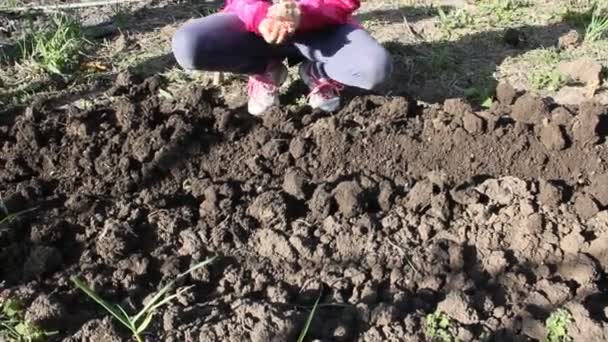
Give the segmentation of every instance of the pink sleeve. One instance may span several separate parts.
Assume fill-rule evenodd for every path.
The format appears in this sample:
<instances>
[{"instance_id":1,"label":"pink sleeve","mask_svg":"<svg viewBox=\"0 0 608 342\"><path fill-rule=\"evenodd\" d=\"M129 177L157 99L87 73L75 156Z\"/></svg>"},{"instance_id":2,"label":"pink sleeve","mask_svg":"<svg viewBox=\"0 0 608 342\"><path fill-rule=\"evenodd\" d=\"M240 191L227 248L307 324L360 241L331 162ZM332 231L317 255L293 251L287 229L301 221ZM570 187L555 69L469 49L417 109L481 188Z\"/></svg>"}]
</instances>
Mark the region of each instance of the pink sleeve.
<instances>
[{"instance_id":1,"label":"pink sleeve","mask_svg":"<svg viewBox=\"0 0 608 342\"><path fill-rule=\"evenodd\" d=\"M305 31L321 28L330 25L345 24L351 19L353 12L357 10L360 6L360 0L302 0L299 2L302 13L302 17L299 29Z\"/></svg>"},{"instance_id":2,"label":"pink sleeve","mask_svg":"<svg viewBox=\"0 0 608 342\"><path fill-rule=\"evenodd\" d=\"M259 34L259 30L258 28L260 23L266 16L270 3L262 0L228 0L223 11L234 13L245 23L247 30Z\"/></svg>"}]
</instances>

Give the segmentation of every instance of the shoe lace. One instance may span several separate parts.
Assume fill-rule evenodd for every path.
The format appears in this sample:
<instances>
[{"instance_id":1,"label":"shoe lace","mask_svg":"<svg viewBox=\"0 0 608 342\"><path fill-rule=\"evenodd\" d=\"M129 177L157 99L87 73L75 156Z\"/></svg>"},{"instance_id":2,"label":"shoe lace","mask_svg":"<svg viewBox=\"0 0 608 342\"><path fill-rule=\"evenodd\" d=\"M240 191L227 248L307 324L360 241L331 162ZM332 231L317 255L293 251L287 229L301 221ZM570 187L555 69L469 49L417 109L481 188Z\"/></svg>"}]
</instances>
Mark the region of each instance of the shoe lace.
<instances>
[{"instance_id":1,"label":"shoe lace","mask_svg":"<svg viewBox=\"0 0 608 342\"><path fill-rule=\"evenodd\" d=\"M343 85L337 82L330 79L324 78L314 80L315 84L314 88L310 91L309 97L313 95L317 94L321 96L325 99L330 99L339 96L341 91L345 88Z\"/></svg>"},{"instance_id":2,"label":"shoe lace","mask_svg":"<svg viewBox=\"0 0 608 342\"><path fill-rule=\"evenodd\" d=\"M249 94L256 94L262 92L274 92L277 88L276 84L274 84L273 80L269 77L265 75L258 75L249 77L248 87L247 89Z\"/></svg>"},{"instance_id":3,"label":"shoe lace","mask_svg":"<svg viewBox=\"0 0 608 342\"><path fill-rule=\"evenodd\" d=\"M308 97L317 94L321 96L325 99L330 99L340 95L340 92L344 89L343 85L335 81L328 78L318 78L313 74L312 69L312 65L308 65L306 72L312 81L314 86L309 93Z\"/></svg>"}]
</instances>

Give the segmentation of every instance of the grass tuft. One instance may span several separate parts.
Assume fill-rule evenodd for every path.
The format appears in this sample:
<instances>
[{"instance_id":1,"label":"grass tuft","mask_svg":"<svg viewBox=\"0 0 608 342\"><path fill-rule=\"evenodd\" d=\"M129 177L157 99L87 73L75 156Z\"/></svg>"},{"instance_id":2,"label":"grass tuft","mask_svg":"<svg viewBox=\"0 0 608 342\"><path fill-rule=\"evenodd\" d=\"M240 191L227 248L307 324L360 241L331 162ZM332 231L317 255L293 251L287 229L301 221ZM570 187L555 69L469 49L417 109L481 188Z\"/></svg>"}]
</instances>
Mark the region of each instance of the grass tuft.
<instances>
[{"instance_id":1,"label":"grass tuft","mask_svg":"<svg viewBox=\"0 0 608 342\"><path fill-rule=\"evenodd\" d=\"M608 38L608 9L600 5L600 1L595 1L585 10L581 12L569 10L569 8L562 16L563 20L579 28L584 29L585 33L585 42L595 42L603 39Z\"/></svg>"},{"instance_id":2,"label":"grass tuft","mask_svg":"<svg viewBox=\"0 0 608 342\"><path fill-rule=\"evenodd\" d=\"M174 280L170 282L154 295L152 299L136 314L132 316L128 315L122 307L116 304L111 304L103 299L82 281L77 277L72 277L71 280L76 286L107 311L124 326L132 332L134 338L139 342L143 342L141 335L147 329L158 309L180 295L184 291L179 291L172 295L166 296L167 292L170 290L177 280L211 263L217 257L212 257L201 262L195 265L186 271L178 275Z\"/></svg>"},{"instance_id":3,"label":"grass tuft","mask_svg":"<svg viewBox=\"0 0 608 342\"><path fill-rule=\"evenodd\" d=\"M72 68L77 64L85 49L88 42L85 38L82 28L79 22L66 15L58 15L53 17L48 26L43 29L35 28L31 20L24 36L19 43L19 49L22 60L31 62L34 65L48 72L61 75Z\"/></svg>"}]
</instances>

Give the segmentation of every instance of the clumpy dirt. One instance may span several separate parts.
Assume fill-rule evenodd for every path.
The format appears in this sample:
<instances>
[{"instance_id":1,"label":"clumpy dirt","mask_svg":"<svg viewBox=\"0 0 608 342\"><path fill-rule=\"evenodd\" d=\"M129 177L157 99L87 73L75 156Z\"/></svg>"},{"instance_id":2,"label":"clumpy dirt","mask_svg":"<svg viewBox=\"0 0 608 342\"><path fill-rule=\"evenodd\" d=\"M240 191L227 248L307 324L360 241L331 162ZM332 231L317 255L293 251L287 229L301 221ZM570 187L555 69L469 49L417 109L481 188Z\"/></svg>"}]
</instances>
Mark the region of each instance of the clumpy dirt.
<instances>
[{"instance_id":1,"label":"clumpy dirt","mask_svg":"<svg viewBox=\"0 0 608 342\"><path fill-rule=\"evenodd\" d=\"M125 341L129 333L72 285L68 277L77 274L104 297L123 306L129 312L136 312L148 296L195 262L216 254L220 256L211 266L194 273L176 285L182 293L156 316L146 338L151 341L295 341L313 303L322 296L307 339L327 341L425 341L425 315L439 310L451 317L450 333L462 341L514 341L543 340L547 333L544 322L556 308L568 308L575 320L569 331L576 341L608 340L607 300L608 222L607 108L593 103L565 108L531 94L521 94L505 83L499 86L497 100L488 110L480 110L457 98L441 104L423 106L406 97L354 96L339 113L329 115L294 105L256 119L226 104L215 89L188 89L175 101L157 96L164 80L157 76L141 81L124 74L105 100L89 108L57 108L40 101L24 111L0 118L0 189L5 207L12 213L34 208L0 229L1 298L19 297L28 305L27 318L48 329L60 331L56 341Z\"/></svg>"}]
</instances>

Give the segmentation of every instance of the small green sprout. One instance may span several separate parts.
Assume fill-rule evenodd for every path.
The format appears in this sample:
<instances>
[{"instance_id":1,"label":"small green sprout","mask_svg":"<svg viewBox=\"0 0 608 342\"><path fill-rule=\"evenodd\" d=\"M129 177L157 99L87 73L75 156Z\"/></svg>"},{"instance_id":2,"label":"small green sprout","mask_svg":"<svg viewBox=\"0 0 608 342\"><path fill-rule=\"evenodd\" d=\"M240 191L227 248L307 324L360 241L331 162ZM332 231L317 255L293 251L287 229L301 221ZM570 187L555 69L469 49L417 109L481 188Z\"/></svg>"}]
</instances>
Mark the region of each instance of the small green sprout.
<instances>
[{"instance_id":1,"label":"small green sprout","mask_svg":"<svg viewBox=\"0 0 608 342\"><path fill-rule=\"evenodd\" d=\"M25 320L23 307L19 301L14 299L7 299L2 306L0 314L0 340L5 340L19 342L39 342L44 341L49 337L58 333L56 332L48 332L41 329L29 322Z\"/></svg>"},{"instance_id":2,"label":"small green sprout","mask_svg":"<svg viewBox=\"0 0 608 342\"><path fill-rule=\"evenodd\" d=\"M158 309L180 295L184 291L180 291L170 296L165 296L177 280L189 274L194 271L211 263L217 257L212 257L195 265L186 271L180 274L172 281L165 286L145 305L143 309L133 316L128 315L122 307L116 304L109 303L103 299L82 281L76 277L72 277L71 280L76 286L107 311L124 326L132 332L134 338L139 342L143 342L142 335L151 322Z\"/></svg>"},{"instance_id":3,"label":"small green sprout","mask_svg":"<svg viewBox=\"0 0 608 342\"><path fill-rule=\"evenodd\" d=\"M298 342L303 342L307 334L319 303L320 299L321 299L321 295L319 295L311 311L308 316L307 320L301 332L297 341Z\"/></svg>"},{"instance_id":4,"label":"small green sprout","mask_svg":"<svg viewBox=\"0 0 608 342\"><path fill-rule=\"evenodd\" d=\"M435 312L427 315L425 320L426 322L426 335L433 341L450 342L454 342L456 341L453 333L452 322L451 318L445 313L440 311Z\"/></svg>"},{"instance_id":5,"label":"small green sprout","mask_svg":"<svg viewBox=\"0 0 608 342\"><path fill-rule=\"evenodd\" d=\"M547 336L547 342L569 342L574 340L568 335L568 326L574 322L573 318L570 312L564 309L558 309L550 315L546 321L546 325L548 333Z\"/></svg>"}]
</instances>

